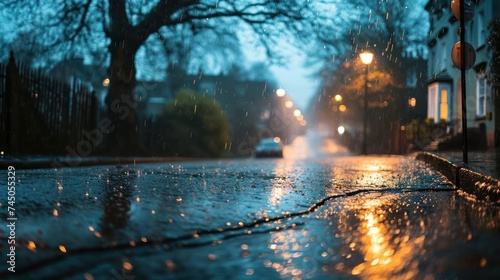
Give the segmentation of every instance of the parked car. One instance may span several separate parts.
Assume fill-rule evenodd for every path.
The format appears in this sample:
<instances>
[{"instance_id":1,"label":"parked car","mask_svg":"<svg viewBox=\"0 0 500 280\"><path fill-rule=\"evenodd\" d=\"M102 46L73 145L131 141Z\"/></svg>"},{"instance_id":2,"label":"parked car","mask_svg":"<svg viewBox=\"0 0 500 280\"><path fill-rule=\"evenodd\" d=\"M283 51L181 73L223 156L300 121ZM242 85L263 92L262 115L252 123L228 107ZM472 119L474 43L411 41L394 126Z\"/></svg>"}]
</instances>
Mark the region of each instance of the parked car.
<instances>
[{"instance_id":1,"label":"parked car","mask_svg":"<svg viewBox=\"0 0 500 280\"><path fill-rule=\"evenodd\" d=\"M256 147L255 152L255 156L258 157L283 157L283 146L279 137L276 137L272 138L265 138L261 139Z\"/></svg>"}]
</instances>

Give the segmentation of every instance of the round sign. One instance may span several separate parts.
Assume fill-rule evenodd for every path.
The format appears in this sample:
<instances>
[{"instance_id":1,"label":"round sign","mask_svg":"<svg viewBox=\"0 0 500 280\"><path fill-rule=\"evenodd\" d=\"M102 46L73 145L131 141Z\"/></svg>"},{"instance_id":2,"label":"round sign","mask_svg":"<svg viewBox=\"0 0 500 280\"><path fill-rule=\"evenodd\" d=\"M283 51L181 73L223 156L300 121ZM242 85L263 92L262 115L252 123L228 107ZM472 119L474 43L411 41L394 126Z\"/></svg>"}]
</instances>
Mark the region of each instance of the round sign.
<instances>
[{"instance_id":1,"label":"round sign","mask_svg":"<svg viewBox=\"0 0 500 280\"><path fill-rule=\"evenodd\" d=\"M467 70L473 67L475 63L476 55L475 51L472 45L466 42L465 43L465 70ZM453 47L451 55L453 63L454 64L456 68L461 69L461 46L460 42L457 42Z\"/></svg>"},{"instance_id":2,"label":"round sign","mask_svg":"<svg viewBox=\"0 0 500 280\"><path fill-rule=\"evenodd\" d=\"M467 22L473 19L475 11L475 3L471 0L451 0L451 9L455 17L460 20L460 2L464 1L464 21Z\"/></svg>"}]
</instances>

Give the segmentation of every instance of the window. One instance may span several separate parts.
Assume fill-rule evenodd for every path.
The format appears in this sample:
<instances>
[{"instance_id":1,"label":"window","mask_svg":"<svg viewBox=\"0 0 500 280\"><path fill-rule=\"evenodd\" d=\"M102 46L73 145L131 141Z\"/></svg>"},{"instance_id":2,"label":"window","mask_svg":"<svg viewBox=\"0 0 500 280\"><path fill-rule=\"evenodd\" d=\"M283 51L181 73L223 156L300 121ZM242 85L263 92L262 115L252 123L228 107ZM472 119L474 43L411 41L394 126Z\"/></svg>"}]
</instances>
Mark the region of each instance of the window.
<instances>
[{"instance_id":1,"label":"window","mask_svg":"<svg viewBox=\"0 0 500 280\"><path fill-rule=\"evenodd\" d=\"M428 112L427 117L430 119L434 119L435 123L437 120L437 115L438 117L437 110L437 86L438 88L437 84L436 84L429 87L428 106Z\"/></svg>"},{"instance_id":2,"label":"window","mask_svg":"<svg viewBox=\"0 0 500 280\"><path fill-rule=\"evenodd\" d=\"M477 46L481 46L485 44L486 42L486 34L484 16L484 11L481 11L477 13L477 19L476 23L477 29Z\"/></svg>"},{"instance_id":3,"label":"window","mask_svg":"<svg viewBox=\"0 0 500 280\"><path fill-rule=\"evenodd\" d=\"M443 120L447 121L448 119L448 90L446 89L441 89L440 102L440 119Z\"/></svg>"},{"instance_id":4,"label":"window","mask_svg":"<svg viewBox=\"0 0 500 280\"><path fill-rule=\"evenodd\" d=\"M476 114L479 118L486 115L486 100L488 88L487 82L485 78L483 77L479 77L477 81L476 102Z\"/></svg>"}]
</instances>

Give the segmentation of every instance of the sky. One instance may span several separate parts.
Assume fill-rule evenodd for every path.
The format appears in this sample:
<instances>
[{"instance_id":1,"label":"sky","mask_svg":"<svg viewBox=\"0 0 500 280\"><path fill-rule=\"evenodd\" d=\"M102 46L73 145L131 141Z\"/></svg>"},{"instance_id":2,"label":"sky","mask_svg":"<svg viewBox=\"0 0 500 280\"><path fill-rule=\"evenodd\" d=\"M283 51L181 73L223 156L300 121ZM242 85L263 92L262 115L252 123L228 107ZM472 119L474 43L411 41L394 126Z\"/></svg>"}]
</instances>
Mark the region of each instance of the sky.
<instances>
[{"instance_id":1,"label":"sky","mask_svg":"<svg viewBox=\"0 0 500 280\"><path fill-rule=\"evenodd\" d=\"M294 56L289 64L285 66L272 66L271 69L277 80L279 86L284 89L294 102L298 108L303 111L306 110L311 99L315 94L320 82L317 78L310 77L313 69L304 68L303 63L304 57Z\"/></svg>"},{"instance_id":2,"label":"sky","mask_svg":"<svg viewBox=\"0 0 500 280\"><path fill-rule=\"evenodd\" d=\"M280 38L278 45L279 53L284 56L286 63L282 65L271 65L270 69L275 78L280 88L284 89L297 108L303 111L306 110L311 99L315 95L320 83L319 79L313 77L312 73L317 70L313 67L309 68L304 66L305 54L298 48L290 44L286 38ZM240 35L240 41L246 59L250 65L256 62L266 61L265 51L256 42L255 35L243 31Z\"/></svg>"}]
</instances>

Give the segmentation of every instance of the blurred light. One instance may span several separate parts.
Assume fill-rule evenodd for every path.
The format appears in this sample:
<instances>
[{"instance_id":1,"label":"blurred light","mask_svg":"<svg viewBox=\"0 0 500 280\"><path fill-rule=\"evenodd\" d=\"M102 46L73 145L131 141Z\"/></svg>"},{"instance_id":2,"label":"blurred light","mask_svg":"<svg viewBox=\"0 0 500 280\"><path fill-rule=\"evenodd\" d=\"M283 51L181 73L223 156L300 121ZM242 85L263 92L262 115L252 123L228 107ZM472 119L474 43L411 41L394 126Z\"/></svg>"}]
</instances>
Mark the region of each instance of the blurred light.
<instances>
[{"instance_id":1,"label":"blurred light","mask_svg":"<svg viewBox=\"0 0 500 280\"><path fill-rule=\"evenodd\" d=\"M64 253L68 252L66 251L68 250L64 247L66 246L60 245L59 246L59 250Z\"/></svg>"},{"instance_id":2,"label":"blurred light","mask_svg":"<svg viewBox=\"0 0 500 280\"><path fill-rule=\"evenodd\" d=\"M345 130L346 129L342 126L339 126L337 130L339 131L337 132L341 135L344 134Z\"/></svg>"},{"instance_id":3,"label":"blurred light","mask_svg":"<svg viewBox=\"0 0 500 280\"><path fill-rule=\"evenodd\" d=\"M300 120L300 125L302 126L306 126L307 125L307 121L306 120L302 120L301 122Z\"/></svg>"},{"instance_id":4,"label":"blurred light","mask_svg":"<svg viewBox=\"0 0 500 280\"><path fill-rule=\"evenodd\" d=\"M280 137L274 137L273 141L276 143L279 143L281 141Z\"/></svg>"},{"instance_id":5,"label":"blurred light","mask_svg":"<svg viewBox=\"0 0 500 280\"><path fill-rule=\"evenodd\" d=\"M416 105L416 98L412 98L408 100L408 103L410 107L415 107Z\"/></svg>"},{"instance_id":6,"label":"blurred light","mask_svg":"<svg viewBox=\"0 0 500 280\"><path fill-rule=\"evenodd\" d=\"M297 115L297 120L300 121L304 120L304 116L303 115L299 115L298 117Z\"/></svg>"},{"instance_id":7,"label":"blurred light","mask_svg":"<svg viewBox=\"0 0 500 280\"><path fill-rule=\"evenodd\" d=\"M280 88L276 90L276 93L278 97L282 97L285 96L286 93L284 89Z\"/></svg>"},{"instance_id":8,"label":"blurred light","mask_svg":"<svg viewBox=\"0 0 500 280\"><path fill-rule=\"evenodd\" d=\"M401 131L405 131L406 127L405 129L405 126L402 126L400 127Z\"/></svg>"},{"instance_id":9,"label":"blurred light","mask_svg":"<svg viewBox=\"0 0 500 280\"><path fill-rule=\"evenodd\" d=\"M371 64L371 63L373 59L374 54L368 51L365 51L361 53L360 52L359 56L363 64L367 65Z\"/></svg>"},{"instance_id":10,"label":"blurred light","mask_svg":"<svg viewBox=\"0 0 500 280\"><path fill-rule=\"evenodd\" d=\"M338 102L342 101L342 96L338 94L336 96L335 94L334 100Z\"/></svg>"},{"instance_id":11,"label":"blurred light","mask_svg":"<svg viewBox=\"0 0 500 280\"><path fill-rule=\"evenodd\" d=\"M109 78L105 78L102 83L103 86L106 87L109 85L110 81L110 79Z\"/></svg>"},{"instance_id":12,"label":"blurred light","mask_svg":"<svg viewBox=\"0 0 500 280\"><path fill-rule=\"evenodd\" d=\"M294 111L294 116L298 117L299 116L301 115L301 111L297 109L295 110Z\"/></svg>"},{"instance_id":13,"label":"blurred light","mask_svg":"<svg viewBox=\"0 0 500 280\"><path fill-rule=\"evenodd\" d=\"M294 104L292 101L289 100L285 102L285 107L288 108L292 108Z\"/></svg>"},{"instance_id":14,"label":"blurred light","mask_svg":"<svg viewBox=\"0 0 500 280\"><path fill-rule=\"evenodd\" d=\"M4 155L4 151L0 151L0 155Z\"/></svg>"},{"instance_id":15,"label":"blurred light","mask_svg":"<svg viewBox=\"0 0 500 280\"><path fill-rule=\"evenodd\" d=\"M344 105L340 105L339 108L339 109L341 112L345 112L347 109L348 108Z\"/></svg>"}]
</instances>

